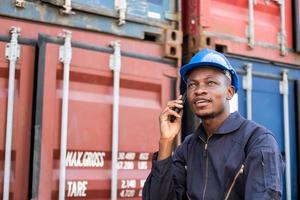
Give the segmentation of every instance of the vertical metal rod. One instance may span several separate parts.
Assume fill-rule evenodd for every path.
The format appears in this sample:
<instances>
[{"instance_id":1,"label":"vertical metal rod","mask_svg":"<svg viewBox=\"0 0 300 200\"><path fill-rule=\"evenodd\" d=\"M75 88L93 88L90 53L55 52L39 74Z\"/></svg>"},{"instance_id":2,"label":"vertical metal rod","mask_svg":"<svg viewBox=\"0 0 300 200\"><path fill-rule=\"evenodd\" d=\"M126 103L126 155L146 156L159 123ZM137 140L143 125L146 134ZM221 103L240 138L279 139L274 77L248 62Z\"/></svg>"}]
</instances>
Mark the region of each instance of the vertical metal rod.
<instances>
[{"instance_id":1,"label":"vertical metal rod","mask_svg":"<svg viewBox=\"0 0 300 200\"><path fill-rule=\"evenodd\" d=\"M251 63L247 63L245 67L246 71L246 75L243 80L243 87L246 91L246 102L247 114L247 118L248 120L252 120L252 65Z\"/></svg>"},{"instance_id":2,"label":"vertical metal rod","mask_svg":"<svg viewBox=\"0 0 300 200\"><path fill-rule=\"evenodd\" d=\"M281 55L283 56L287 54L286 43L286 27L285 18L286 20L285 14L286 16L285 11L285 0L279 0L280 8L280 20L281 18L280 31L279 37L280 43L279 41L280 45Z\"/></svg>"},{"instance_id":3,"label":"vertical metal rod","mask_svg":"<svg viewBox=\"0 0 300 200\"><path fill-rule=\"evenodd\" d=\"M18 44L18 36L20 32L20 28L14 27L11 30L12 38L11 36L11 41L10 43L6 45L6 51L5 53L6 57L9 61L9 76L8 91L7 112L6 131L5 154L4 178L3 189L3 200L9 200L10 180L11 157L12 134L13 124L13 120L14 92L15 70L16 61L18 60L18 59L20 55L20 47Z\"/></svg>"},{"instance_id":4,"label":"vertical metal rod","mask_svg":"<svg viewBox=\"0 0 300 200\"><path fill-rule=\"evenodd\" d=\"M112 165L111 196L111 200L117 200L117 183L118 177L117 170L118 162L117 158L118 152L119 128L119 97L120 79L121 61L121 57L120 44L117 40L111 43L111 44L114 49L114 54L110 56L110 67L114 72L114 88L113 93L114 97L113 104L113 120L112 147L112 162L111 167Z\"/></svg>"},{"instance_id":5,"label":"vertical metal rod","mask_svg":"<svg viewBox=\"0 0 300 200\"><path fill-rule=\"evenodd\" d=\"M59 58L61 62L62 62L64 66L63 75L63 81L62 108L61 135L60 156L60 170L59 191L59 200L64 200L65 198L65 188L66 170L65 165L67 146L68 121L69 91L69 81L70 65L72 56L71 41L71 32L67 31L65 31L65 41L64 45L60 47L60 52Z\"/></svg>"},{"instance_id":6,"label":"vertical metal rod","mask_svg":"<svg viewBox=\"0 0 300 200\"><path fill-rule=\"evenodd\" d=\"M254 0L248 0L248 6L249 10L248 15L248 36L247 34L248 40L248 46L251 48L255 47L254 46Z\"/></svg>"},{"instance_id":7,"label":"vertical metal rod","mask_svg":"<svg viewBox=\"0 0 300 200\"><path fill-rule=\"evenodd\" d=\"M284 121L284 140L285 150L286 170L285 174L286 182L286 198L287 200L291 200L291 167L290 148L290 141L289 122L289 111L288 92L288 74L287 70L284 70L282 73L282 80L280 85L281 91L282 96L283 94L283 101Z\"/></svg>"}]
</instances>

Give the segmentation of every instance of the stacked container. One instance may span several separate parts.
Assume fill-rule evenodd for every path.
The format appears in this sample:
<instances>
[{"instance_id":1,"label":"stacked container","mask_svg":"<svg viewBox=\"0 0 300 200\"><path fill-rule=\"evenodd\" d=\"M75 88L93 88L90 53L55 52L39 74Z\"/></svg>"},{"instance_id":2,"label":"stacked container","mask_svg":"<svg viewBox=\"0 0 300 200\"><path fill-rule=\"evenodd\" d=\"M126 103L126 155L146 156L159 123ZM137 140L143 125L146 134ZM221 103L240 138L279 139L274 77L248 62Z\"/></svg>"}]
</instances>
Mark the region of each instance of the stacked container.
<instances>
[{"instance_id":1,"label":"stacked container","mask_svg":"<svg viewBox=\"0 0 300 200\"><path fill-rule=\"evenodd\" d=\"M175 97L175 91L178 68L181 58L181 49L182 35L180 29L178 10L180 6L176 1L163 0L93 1L68 0L64 1L40 0L42 1L4 0L0 2L0 63L0 99L0 153L1 186L0 194L3 199L111 199L140 199L143 185L150 171L152 154L156 150L159 137L158 115L168 100Z\"/></svg>"}]
</instances>

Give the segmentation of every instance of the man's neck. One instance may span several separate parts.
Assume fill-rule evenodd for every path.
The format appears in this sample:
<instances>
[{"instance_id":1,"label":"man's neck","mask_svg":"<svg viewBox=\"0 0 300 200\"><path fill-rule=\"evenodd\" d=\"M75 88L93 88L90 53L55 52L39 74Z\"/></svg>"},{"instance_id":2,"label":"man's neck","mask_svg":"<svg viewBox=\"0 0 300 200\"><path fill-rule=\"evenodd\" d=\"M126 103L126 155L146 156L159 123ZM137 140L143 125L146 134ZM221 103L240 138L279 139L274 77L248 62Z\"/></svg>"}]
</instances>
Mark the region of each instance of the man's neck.
<instances>
[{"instance_id":1,"label":"man's neck","mask_svg":"<svg viewBox=\"0 0 300 200\"><path fill-rule=\"evenodd\" d=\"M208 138L219 128L224 121L230 114L229 112L224 111L224 112L217 116L213 118L205 119L203 119L202 123Z\"/></svg>"}]
</instances>

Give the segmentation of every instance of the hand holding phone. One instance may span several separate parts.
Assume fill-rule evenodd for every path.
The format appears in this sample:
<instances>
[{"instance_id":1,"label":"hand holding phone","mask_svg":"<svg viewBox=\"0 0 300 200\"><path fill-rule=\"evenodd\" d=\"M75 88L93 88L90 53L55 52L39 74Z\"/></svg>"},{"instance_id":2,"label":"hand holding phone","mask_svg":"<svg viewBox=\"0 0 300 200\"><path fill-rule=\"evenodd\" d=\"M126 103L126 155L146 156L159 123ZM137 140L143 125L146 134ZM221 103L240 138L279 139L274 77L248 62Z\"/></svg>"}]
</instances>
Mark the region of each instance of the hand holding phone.
<instances>
[{"instance_id":1,"label":"hand holding phone","mask_svg":"<svg viewBox=\"0 0 300 200\"><path fill-rule=\"evenodd\" d=\"M186 100L187 96L186 91L182 96L181 101L182 99L182 104L183 106ZM169 115L170 121L172 123L176 120L176 116L172 115ZM174 107L171 109L178 113L182 110L182 108Z\"/></svg>"}]
</instances>

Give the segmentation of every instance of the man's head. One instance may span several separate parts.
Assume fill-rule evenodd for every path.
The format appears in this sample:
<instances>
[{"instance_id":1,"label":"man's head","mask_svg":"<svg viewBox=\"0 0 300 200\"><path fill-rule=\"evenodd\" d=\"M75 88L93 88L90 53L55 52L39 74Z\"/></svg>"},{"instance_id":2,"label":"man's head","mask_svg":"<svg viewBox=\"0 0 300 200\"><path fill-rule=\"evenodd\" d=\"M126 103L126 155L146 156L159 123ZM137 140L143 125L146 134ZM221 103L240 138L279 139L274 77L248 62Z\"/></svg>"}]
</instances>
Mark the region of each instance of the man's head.
<instances>
[{"instance_id":1,"label":"man's head","mask_svg":"<svg viewBox=\"0 0 300 200\"><path fill-rule=\"evenodd\" d=\"M207 49L204 49L195 55L188 64L182 67L180 71L182 77L187 84L187 97L190 107L195 114L199 117L203 119L213 118L225 112L229 112L229 101L237 90L238 85L236 73L225 56L215 51Z\"/></svg>"}]
</instances>

